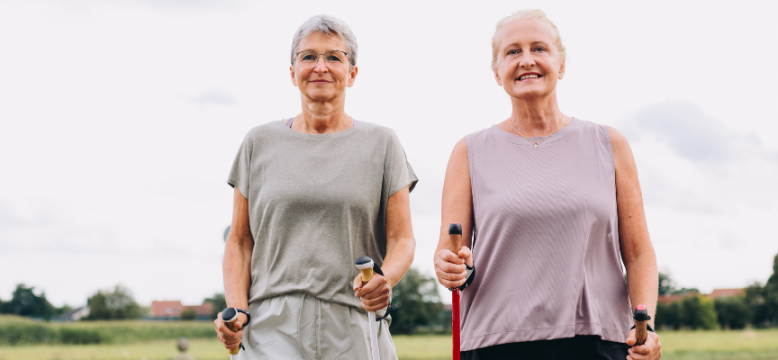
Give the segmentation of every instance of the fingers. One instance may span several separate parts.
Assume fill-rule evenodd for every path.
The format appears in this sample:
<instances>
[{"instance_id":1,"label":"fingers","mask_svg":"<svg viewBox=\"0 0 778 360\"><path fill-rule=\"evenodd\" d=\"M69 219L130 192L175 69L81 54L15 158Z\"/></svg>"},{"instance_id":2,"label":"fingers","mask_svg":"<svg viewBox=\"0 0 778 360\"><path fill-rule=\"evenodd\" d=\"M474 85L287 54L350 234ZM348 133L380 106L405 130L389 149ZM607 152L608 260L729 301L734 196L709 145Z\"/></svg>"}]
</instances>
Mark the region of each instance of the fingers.
<instances>
[{"instance_id":1,"label":"fingers","mask_svg":"<svg viewBox=\"0 0 778 360\"><path fill-rule=\"evenodd\" d=\"M661 358L661 344L659 341L658 335L652 332L649 332L645 345L635 346L629 349L629 354L628 359L635 360L652 360Z\"/></svg>"},{"instance_id":2,"label":"fingers","mask_svg":"<svg viewBox=\"0 0 778 360\"><path fill-rule=\"evenodd\" d=\"M368 311L376 311L386 307L389 305L389 293L390 289L383 276L376 274L368 283L363 285L355 292L355 296L359 297L363 308Z\"/></svg>"},{"instance_id":3,"label":"fingers","mask_svg":"<svg viewBox=\"0 0 778 360\"><path fill-rule=\"evenodd\" d=\"M355 296L358 297L365 297L372 298L378 295L370 296L366 296L372 293L378 289L385 287L388 294L388 285L387 285L384 277L378 274L374 274L374 275L368 283L364 284L358 289L356 289ZM361 274L359 277L361 285Z\"/></svg>"},{"instance_id":4,"label":"fingers","mask_svg":"<svg viewBox=\"0 0 778 360\"><path fill-rule=\"evenodd\" d=\"M241 341L243 333L243 330L233 331L221 318L221 313L219 313L216 320L214 321L217 337L227 349L233 349L239 345ZM245 321L245 315L243 315L244 319L242 321L240 318L235 322L242 327L242 322Z\"/></svg>"},{"instance_id":5,"label":"fingers","mask_svg":"<svg viewBox=\"0 0 778 360\"><path fill-rule=\"evenodd\" d=\"M462 259L449 251L444 249L440 251L436 254L435 267L436 273L439 283L449 288L460 286L464 283L466 274L466 269Z\"/></svg>"},{"instance_id":6,"label":"fingers","mask_svg":"<svg viewBox=\"0 0 778 360\"><path fill-rule=\"evenodd\" d=\"M355 278L353 284L353 290L355 291L359 290L362 286L362 276L361 271Z\"/></svg>"}]
</instances>

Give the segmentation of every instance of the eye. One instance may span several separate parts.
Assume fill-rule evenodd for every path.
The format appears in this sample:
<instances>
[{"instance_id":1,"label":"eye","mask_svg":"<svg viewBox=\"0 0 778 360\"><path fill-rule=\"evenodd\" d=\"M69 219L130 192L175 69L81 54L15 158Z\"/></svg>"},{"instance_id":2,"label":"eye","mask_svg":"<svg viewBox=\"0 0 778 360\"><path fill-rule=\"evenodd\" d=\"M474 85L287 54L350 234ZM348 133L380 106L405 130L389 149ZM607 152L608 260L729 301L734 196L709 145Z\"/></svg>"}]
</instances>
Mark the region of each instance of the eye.
<instances>
[{"instance_id":1,"label":"eye","mask_svg":"<svg viewBox=\"0 0 778 360\"><path fill-rule=\"evenodd\" d=\"M336 55L332 54L334 55L330 55L327 59L328 62L337 62L335 63L343 62L343 59L342 59Z\"/></svg>"},{"instance_id":2,"label":"eye","mask_svg":"<svg viewBox=\"0 0 778 360\"><path fill-rule=\"evenodd\" d=\"M520 50L516 49L510 49L512 50L508 50L506 55L509 56L514 55L518 55L520 52Z\"/></svg>"},{"instance_id":3,"label":"eye","mask_svg":"<svg viewBox=\"0 0 778 360\"><path fill-rule=\"evenodd\" d=\"M303 54L300 60L306 62L310 61L314 61L315 60L315 56L312 54Z\"/></svg>"},{"instance_id":4,"label":"eye","mask_svg":"<svg viewBox=\"0 0 778 360\"><path fill-rule=\"evenodd\" d=\"M541 52L546 51L545 47L540 46L536 46L533 50L537 52Z\"/></svg>"}]
</instances>

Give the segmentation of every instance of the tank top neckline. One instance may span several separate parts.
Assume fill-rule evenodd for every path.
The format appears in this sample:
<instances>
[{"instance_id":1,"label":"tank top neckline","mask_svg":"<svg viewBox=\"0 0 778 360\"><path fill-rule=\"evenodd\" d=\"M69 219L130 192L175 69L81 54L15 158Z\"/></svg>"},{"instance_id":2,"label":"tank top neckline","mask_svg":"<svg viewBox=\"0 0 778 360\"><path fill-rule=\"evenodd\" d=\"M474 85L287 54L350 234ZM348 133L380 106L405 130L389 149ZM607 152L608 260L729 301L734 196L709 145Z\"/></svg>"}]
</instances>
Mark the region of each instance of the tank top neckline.
<instances>
[{"instance_id":1,"label":"tank top neckline","mask_svg":"<svg viewBox=\"0 0 778 360\"><path fill-rule=\"evenodd\" d=\"M534 145L527 140L527 139L534 140L541 140L546 137L530 137L526 139L522 137L514 133L508 132L495 125L493 125L490 129L499 139L514 144L522 146L533 147ZM572 117L569 124L550 136L537 147L541 147L545 144L549 144L562 139L574 132L581 122L578 118Z\"/></svg>"}]
</instances>

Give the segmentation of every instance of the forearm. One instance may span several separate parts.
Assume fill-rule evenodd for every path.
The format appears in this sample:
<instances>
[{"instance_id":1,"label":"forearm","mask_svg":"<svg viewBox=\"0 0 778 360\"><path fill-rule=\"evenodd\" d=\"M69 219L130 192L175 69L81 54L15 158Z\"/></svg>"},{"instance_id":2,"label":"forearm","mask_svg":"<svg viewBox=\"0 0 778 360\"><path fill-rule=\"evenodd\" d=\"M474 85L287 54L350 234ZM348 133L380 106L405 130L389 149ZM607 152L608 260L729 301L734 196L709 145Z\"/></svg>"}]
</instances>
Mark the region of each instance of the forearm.
<instances>
[{"instance_id":1,"label":"forearm","mask_svg":"<svg viewBox=\"0 0 778 360\"><path fill-rule=\"evenodd\" d=\"M250 284L251 256L251 250L240 242L228 237L228 241L225 245L225 251L223 261L223 270L225 294L225 299L228 306L236 308L248 309L248 293Z\"/></svg>"},{"instance_id":2,"label":"forearm","mask_svg":"<svg viewBox=\"0 0 778 360\"><path fill-rule=\"evenodd\" d=\"M394 241L392 246L388 250L387 254L381 267L388 285L392 287L399 282L411 266L415 252L416 241L411 235Z\"/></svg>"},{"instance_id":3,"label":"forearm","mask_svg":"<svg viewBox=\"0 0 778 360\"><path fill-rule=\"evenodd\" d=\"M655 252L651 249L642 252L630 260L625 262L627 277L629 295L632 307L642 304L646 305L651 319L650 323L653 327L657 299L658 291L658 276Z\"/></svg>"}]
</instances>

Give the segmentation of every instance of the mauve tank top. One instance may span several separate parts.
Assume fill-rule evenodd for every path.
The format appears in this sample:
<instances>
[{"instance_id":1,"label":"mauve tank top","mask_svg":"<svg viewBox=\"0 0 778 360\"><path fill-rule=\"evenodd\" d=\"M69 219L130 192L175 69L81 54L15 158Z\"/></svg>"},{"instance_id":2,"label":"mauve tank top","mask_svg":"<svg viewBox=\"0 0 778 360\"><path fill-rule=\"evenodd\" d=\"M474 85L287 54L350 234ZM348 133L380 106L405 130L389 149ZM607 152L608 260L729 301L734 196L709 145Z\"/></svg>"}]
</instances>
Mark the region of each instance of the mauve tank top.
<instances>
[{"instance_id":1,"label":"mauve tank top","mask_svg":"<svg viewBox=\"0 0 778 360\"><path fill-rule=\"evenodd\" d=\"M623 274L619 242L614 160L607 126L573 118L571 123L535 147L525 139L495 126L466 136L475 223L473 258L477 270L472 284L463 291L461 314L461 349L465 351L506 343L564 338L580 335L599 335L603 340L624 342L631 325L631 309Z\"/></svg>"}]
</instances>

